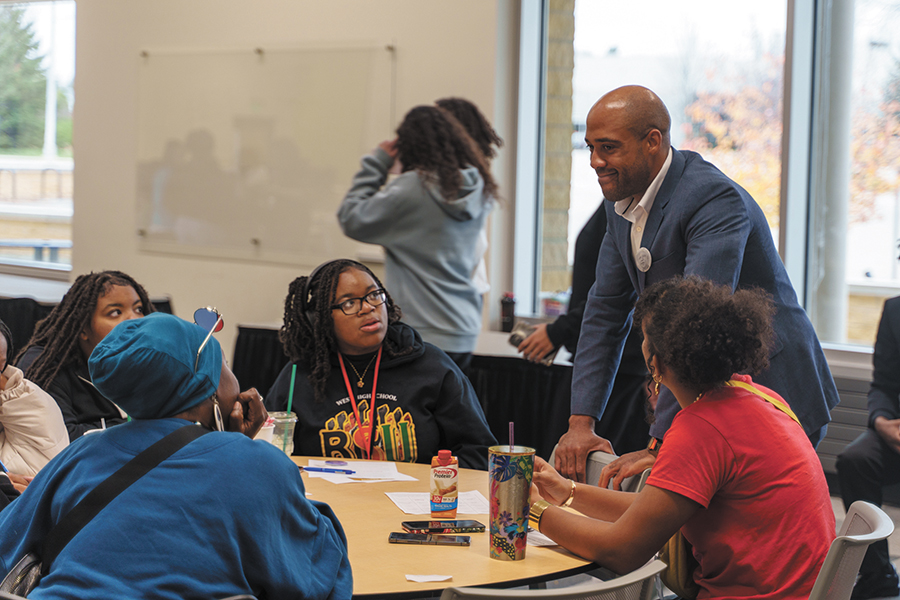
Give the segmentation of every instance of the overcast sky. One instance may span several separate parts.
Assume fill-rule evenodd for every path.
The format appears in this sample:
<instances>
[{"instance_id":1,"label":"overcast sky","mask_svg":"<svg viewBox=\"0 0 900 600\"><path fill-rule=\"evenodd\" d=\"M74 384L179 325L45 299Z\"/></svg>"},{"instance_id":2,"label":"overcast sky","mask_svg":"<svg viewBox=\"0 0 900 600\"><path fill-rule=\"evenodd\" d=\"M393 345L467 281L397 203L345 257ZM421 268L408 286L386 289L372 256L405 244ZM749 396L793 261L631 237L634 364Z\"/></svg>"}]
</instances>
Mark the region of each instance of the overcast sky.
<instances>
[{"instance_id":1,"label":"overcast sky","mask_svg":"<svg viewBox=\"0 0 900 600\"><path fill-rule=\"evenodd\" d=\"M33 30L40 45L40 55L48 56L50 46L51 32L55 32L56 43L54 49L56 78L58 83L63 86L69 86L73 81L75 66L74 47L75 25L75 2L71 0L62 0L50 2L38 2L28 5L27 17L33 24Z\"/></svg>"}]
</instances>

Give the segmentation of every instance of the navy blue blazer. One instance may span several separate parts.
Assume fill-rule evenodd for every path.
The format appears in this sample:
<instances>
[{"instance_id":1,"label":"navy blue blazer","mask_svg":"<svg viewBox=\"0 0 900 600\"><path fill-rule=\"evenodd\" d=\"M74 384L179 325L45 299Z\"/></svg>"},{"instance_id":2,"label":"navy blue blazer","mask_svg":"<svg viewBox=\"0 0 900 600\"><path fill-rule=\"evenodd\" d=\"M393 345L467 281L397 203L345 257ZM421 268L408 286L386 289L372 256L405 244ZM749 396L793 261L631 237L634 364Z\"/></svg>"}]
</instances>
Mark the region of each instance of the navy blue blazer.
<instances>
[{"instance_id":1,"label":"navy blue blazer","mask_svg":"<svg viewBox=\"0 0 900 600\"><path fill-rule=\"evenodd\" d=\"M830 421L830 409L840 400L814 329L798 300L773 241L765 216L750 194L695 152L673 150L672 162L648 216L641 244L650 251L653 260L647 273L637 270L631 251L630 222L615 213L613 202L607 202L608 230L601 247L594 286L589 293L574 367L571 412L601 418L617 371L636 299L646 286L679 275L697 275L736 288L761 287L773 296L776 307L774 326L777 337L767 369L753 380L776 391L790 404L808 435L817 432ZM662 439L679 407L672 394L663 388L657 407L656 420L649 433Z\"/></svg>"}]
</instances>

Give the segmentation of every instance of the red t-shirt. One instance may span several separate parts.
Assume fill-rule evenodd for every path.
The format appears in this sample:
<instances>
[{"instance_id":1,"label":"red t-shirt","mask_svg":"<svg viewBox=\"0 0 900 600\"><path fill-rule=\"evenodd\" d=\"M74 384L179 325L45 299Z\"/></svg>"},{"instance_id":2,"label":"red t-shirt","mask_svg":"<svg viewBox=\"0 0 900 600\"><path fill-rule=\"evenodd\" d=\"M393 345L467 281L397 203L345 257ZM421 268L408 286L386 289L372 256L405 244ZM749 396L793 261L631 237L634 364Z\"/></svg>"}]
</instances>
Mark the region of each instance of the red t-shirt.
<instances>
[{"instance_id":1,"label":"red t-shirt","mask_svg":"<svg viewBox=\"0 0 900 600\"><path fill-rule=\"evenodd\" d=\"M681 528L700 564L693 577L701 587L699 598L750 598L807 599L835 534L835 519L821 463L801 427L787 415L762 398L740 388L724 387L710 391L675 416L646 484L681 494L703 506ZM765 387L754 384L759 390L781 399L778 395ZM737 375L733 378L752 383L749 377Z\"/></svg>"}]
</instances>

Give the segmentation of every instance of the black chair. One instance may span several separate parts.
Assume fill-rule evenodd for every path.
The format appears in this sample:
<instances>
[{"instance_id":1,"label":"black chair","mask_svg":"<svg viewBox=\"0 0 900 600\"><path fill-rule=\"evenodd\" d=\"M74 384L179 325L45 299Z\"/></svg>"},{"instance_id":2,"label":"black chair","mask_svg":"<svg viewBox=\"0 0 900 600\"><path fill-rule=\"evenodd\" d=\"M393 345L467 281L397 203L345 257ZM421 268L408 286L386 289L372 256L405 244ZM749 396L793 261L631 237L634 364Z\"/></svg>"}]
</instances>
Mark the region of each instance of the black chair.
<instances>
[{"instance_id":1,"label":"black chair","mask_svg":"<svg viewBox=\"0 0 900 600\"><path fill-rule=\"evenodd\" d=\"M55 304L47 304L41 303L31 298L0 298L0 319L9 327L16 352L23 347L31 337L37 323L51 312Z\"/></svg>"}]
</instances>

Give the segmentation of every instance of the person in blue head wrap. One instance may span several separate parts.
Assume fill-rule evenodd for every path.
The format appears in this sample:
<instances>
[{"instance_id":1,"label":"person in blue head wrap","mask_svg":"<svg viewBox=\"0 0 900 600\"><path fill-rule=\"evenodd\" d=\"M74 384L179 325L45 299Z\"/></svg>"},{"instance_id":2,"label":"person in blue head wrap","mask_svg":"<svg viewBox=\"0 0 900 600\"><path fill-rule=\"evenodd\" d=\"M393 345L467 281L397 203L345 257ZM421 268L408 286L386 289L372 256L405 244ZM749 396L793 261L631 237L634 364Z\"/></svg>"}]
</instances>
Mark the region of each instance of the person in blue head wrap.
<instances>
[{"instance_id":1,"label":"person in blue head wrap","mask_svg":"<svg viewBox=\"0 0 900 600\"><path fill-rule=\"evenodd\" d=\"M46 465L23 494L0 514L0 574L5 573L27 552L39 552L45 536L84 496L140 452L178 428L200 426L213 430L177 451L117 496L66 545L29 598L91 597L95 599L136 597L171 598L223 598L244 593L267 598L351 598L352 579L344 533L329 506L307 500L298 467L273 444L251 439L267 416L256 390L239 393L238 382L224 360L219 343L198 326L170 315L156 313L117 325L94 349L88 362L93 383L103 395L123 408L134 420L78 439Z\"/></svg>"}]
</instances>

